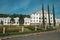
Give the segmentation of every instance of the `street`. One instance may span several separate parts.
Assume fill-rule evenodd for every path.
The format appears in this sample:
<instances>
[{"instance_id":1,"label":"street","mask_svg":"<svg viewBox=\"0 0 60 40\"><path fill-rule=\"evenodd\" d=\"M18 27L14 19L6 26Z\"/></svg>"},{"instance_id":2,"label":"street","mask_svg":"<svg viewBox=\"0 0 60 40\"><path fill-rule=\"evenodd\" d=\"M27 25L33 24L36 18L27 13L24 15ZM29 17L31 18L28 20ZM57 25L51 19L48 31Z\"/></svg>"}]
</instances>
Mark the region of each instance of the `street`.
<instances>
[{"instance_id":1,"label":"street","mask_svg":"<svg viewBox=\"0 0 60 40\"><path fill-rule=\"evenodd\" d=\"M37 35L39 34L36 35L24 36L17 37L9 39L5 39L8 40L60 40L60 31L55 31L57 32L51 32L43 34Z\"/></svg>"}]
</instances>

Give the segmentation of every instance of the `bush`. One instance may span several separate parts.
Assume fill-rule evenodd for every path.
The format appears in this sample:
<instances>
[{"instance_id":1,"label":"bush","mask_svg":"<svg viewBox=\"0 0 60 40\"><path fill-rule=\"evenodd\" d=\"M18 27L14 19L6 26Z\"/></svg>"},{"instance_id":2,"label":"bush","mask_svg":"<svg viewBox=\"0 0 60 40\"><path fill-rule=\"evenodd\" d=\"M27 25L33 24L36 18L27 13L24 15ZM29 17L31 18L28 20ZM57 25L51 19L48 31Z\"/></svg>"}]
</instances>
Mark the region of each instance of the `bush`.
<instances>
[{"instance_id":1,"label":"bush","mask_svg":"<svg viewBox=\"0 0 60 40\"><path fill-rule=\"evenodd\" d=\"M35 26L33 25L31 26L25 26L25 28L27 28L31 30L35 30ZM41 27L37 26L37 30L41 30Z\"/></svg>"},{"instance_id":2,"label":"bush","mask_svg":"<svg viewBox=\"0 0 60 40\"><path fill-rule=\"evenodd\" d=\"M15 26L5 26L6 32L17 32L21 31L21 27L17 26L13 27ZM3 29L3 27L0 27L0 33L2 33Z\"/></svg>"},{"instance_id":3,"label":"bush","mask_svg":"<svg viewBox=\"0 0 60 40\"><path fill-rule=\"evenodd\" d=\"M16 32L21 31L21 27L6 27L6 32Z\"/></svg>"},{"instance_id":4,"label":"bush","mask_svg":"<svg viewBox=\"0 0 60 40\"><path fill-rule=\"evenodd\" d=\"M4 27L0 27L0 34L2 32L3 28Z\"/></svg>"},{"instance_id":5,"label":"bush","mask_svg":"<svg viewBox=\"0 0 60 40\"><path fill-rule=\"evenodd\" d=\"M34 30L35 28L35 26L25 26L25 28L27 28L31 30Z\"/></svg>"}]
</instances>

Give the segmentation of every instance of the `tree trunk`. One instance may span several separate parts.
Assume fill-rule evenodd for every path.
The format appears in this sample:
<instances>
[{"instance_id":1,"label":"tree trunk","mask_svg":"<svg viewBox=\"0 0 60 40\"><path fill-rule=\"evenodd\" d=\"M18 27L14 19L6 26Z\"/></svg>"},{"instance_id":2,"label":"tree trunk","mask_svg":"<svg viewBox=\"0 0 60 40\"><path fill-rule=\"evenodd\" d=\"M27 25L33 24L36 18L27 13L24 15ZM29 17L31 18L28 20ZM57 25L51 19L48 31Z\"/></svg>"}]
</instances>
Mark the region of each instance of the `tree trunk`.
<instances>
[{"instance_id":1,"label":"tree trunk","mask_svg":"<svg viewBox=\"0 0 60 40\"><path fill-rule=\"evenodd\" d=\"M45 23L44 12L44 5L42 3L42 14L43 18L42 16L43 22L43 28L45 28Z\"/></svg>"},{"instance_id":2,"label":"tree trunk","mask_svg":"<svg viewBox=\"0 0 60 40\"><path fill-rule=\"evenodd\" d=\"M50 15L49 8L49 4L48 6L48 19L49 21L48 26L50 27L51 26L50 19Z\"/></svg>"},{"instance_id":3,"label":"tree trunk","mask_svg":"<svg viewBox=\"0 0 60 40\"><path fill-rule=\"evenodd\" d=\"M53 26L56 26L55 17L55 15L54 4L53 5Z\"/></svg>"},{"instance_id":4,"label":"tree trunk","mask_svg":"<svg viewBox=\"0 0 60 40\"><path fill-rule=\"evenodd\" d=\"M3 34L5 34L5 27L3 27Z\"/></svg>"}]
</instances>

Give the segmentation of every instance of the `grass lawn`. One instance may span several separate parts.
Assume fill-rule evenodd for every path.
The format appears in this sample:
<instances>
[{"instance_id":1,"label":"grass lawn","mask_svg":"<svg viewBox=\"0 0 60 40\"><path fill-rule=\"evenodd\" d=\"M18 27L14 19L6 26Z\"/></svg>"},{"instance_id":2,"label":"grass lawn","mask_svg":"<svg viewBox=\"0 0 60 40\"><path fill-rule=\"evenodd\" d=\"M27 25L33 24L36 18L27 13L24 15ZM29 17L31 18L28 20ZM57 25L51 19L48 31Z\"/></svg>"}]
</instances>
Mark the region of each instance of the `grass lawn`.
<instances>
[{"instance_id":1,"label":"grass lawn","mask_svg":"<svg viewBox=\"0 0 60 40\"><path fill-rule=\"evenodd\" d=\"M0 32L0 37L12 35L19 35L24 34L35 33L41 32L45 32L47 30L36 30L38 31L33 30L29 30L27 29L26 31L22 32L6 32L5 34L1 33Z\"/></svg>"}]
</instances>

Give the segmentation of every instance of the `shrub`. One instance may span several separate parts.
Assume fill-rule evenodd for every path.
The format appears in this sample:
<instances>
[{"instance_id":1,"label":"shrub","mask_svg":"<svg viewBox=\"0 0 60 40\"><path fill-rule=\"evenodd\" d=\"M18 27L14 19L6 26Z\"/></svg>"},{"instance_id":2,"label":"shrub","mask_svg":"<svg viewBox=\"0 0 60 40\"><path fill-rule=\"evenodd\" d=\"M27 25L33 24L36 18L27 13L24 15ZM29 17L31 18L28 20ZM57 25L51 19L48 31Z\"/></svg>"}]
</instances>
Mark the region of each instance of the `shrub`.
<instances>
[{"instance_id":1,"label":"shrub","mask_svg":"<svg viewBox=\"0 0 60 40\"><path fill-rule=\"evenodd\" d=\"M3 28L4 27L0 27L0 32L2 32Z\"/></svg>"},{"instance_id":2,"label":"shrub","mask_svg":"<svg viewBox=\"0 0 60 40\"><path fill-rule=\"evenodd\" d=\"M31 26L25 26L25 28L27 28L31 30L35 30L35 26L33 25ZM37 30L40 30L42 28L38 26L37 25Z\"/></svg>"},{"instance_id":3,"label":"shrub","mask_svg":"<svg viewBox=\"0 0 60 40\"><path fill-rule=\"evenodd\" d=\"M21 27L6 27L6 32L16 32L21 31Z\"/></svg>"},{"instance_id":4,"label":"shrub","mask_svg":"<svg viewBox=\"0 0 60 40\"><path fill-rule=\"evenodd\" d=\"M25 28L27 28L31 30L34 30L36 28L33 26L25 26Z\"/></svg>"}]
</instances>

